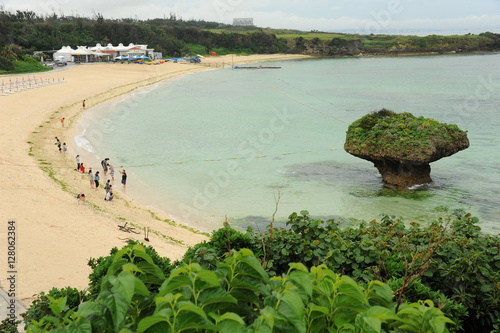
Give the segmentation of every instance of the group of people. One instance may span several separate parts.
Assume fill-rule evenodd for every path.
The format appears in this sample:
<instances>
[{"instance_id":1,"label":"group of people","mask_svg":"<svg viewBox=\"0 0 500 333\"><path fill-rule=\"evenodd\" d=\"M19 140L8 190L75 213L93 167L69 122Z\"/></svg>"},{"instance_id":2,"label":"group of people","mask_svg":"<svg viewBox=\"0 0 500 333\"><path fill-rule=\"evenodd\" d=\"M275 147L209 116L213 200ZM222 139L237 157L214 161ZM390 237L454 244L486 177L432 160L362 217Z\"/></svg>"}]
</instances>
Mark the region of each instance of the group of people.
<instances>
[{"instance_id":1,"label":"group of people","mask_svg":"<svg viewBox=\"0 0 500 333\"><path fill-rule=\"evenodd\" d=\"M61 143L60 139L57 137L55 137L56 142L53 144L57 145L59 152L65 154L67 150L67 146L65 142L63 143Z\"/></svg>"},{"instance_id":2,"label":"group of people","mask_svg":"<svg viewBox=\"0 0 500 333\"><path fill-rule=\"evenodd\" d=\"M114 175L115 171L113 166L109 162L109 158L106 158L101 161L101 165L103 169L104 177L107 177L108 171L111 179L107 179L104 188L106 192L104 200L108 201L112 201L114 197L113 189ZM101 184L99 182L101 178L99 170L93 173L91 168L86 172L84 164L81 162L79 154L75 158L76 162L76 166L77 166L75 170L81 173L83 179L86 173L91 188L97 190ZM121 178L121 182L124 188L126 188L127 176L126 170L122 169L120 172L122 176ZM78 204L82 201L85 202L85 194L77 194Z\"/></svg>"}]
</instances>

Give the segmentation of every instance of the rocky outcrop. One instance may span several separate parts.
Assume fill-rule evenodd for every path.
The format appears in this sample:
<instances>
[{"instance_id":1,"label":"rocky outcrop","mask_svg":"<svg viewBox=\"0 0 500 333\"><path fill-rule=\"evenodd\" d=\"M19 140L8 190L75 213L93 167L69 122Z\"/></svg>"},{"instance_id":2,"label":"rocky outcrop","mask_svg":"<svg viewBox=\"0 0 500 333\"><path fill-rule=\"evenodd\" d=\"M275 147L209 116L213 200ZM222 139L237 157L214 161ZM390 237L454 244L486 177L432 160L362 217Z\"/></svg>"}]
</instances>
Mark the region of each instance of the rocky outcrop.
<instances>
[{"instance_id":1,"label":"rocky outcrop","mask_svg":"<svg viewBox=\"0 0 500 333\"><path fill-rule=\"evenodd\" d=\"M430 163L451 155L469 147L469 143L466 132L461 130L455 125L440 123L435 120L421 117L417 118L408 112L399 114L383 109L367 115L351 124L348 129L344 148L348 153L366 160L373 162L387 184L399 187L408 187L431 182L430 171Z\"/></svg>"}]
</instances>

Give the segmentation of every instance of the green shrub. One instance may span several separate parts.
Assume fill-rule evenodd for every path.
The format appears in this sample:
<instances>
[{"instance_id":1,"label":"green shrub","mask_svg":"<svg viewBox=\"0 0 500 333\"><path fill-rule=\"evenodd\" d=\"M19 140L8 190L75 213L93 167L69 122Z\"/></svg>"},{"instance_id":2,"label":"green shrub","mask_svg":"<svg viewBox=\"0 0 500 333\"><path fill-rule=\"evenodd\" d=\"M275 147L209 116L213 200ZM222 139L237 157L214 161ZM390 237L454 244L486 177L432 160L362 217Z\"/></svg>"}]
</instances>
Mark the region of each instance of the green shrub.
<instances>
[{"instance_id":1,"label":"green shrub","mask_svg":"<svg viewBox=\"0 0 500 333\"><path fill-rule=\"evenodd\" d=\"M89 259L88 264L92 270L92 272L89 276L89 286L88 290L90 299L94 300L97 296L99 294L103 277L106 275L112 264L114 258L119 251L116 247L111 249L109 256ZM145 246L146 253L150 256L157 267L159 268L163 275L168 275L174 266L170 262L169 258L159 256L155 249L151 246ZM130 241L122 250L132 248L136 245L142 243L134 241Z\"/></svg>"},{"instance_id":2,"label":"green shrub","mask_svg":"<svg viewBox=\"0 0 500 333\"><path fill-rule=\"evenodd\" d=\"M64 298L66 299L65 303L66 305L62 310L63 316L69 309L76 308L81 303L88 300L89 298L88 294L84 291L79 291L77 288L68 287L60 289L52 288L46 295L45 292L40 292L25 313L20 315L23 317L25 325L29 325L34 321L39 321L44 317L52 314L52 310L51 307L52 303L55 299Z\"/></svg>"},{"instance_id":3,"label":"green shrub","mask_svg":"<svg viewBox=\"0 0 500 333\"><path fill-rule=\"evenodd\" d=\"M44 332L137 332L141 333L166 332L370 332L413 332L448 333L446 325L453 322L429 301L401 304L399 311L394 305L391 288L379 281L370 281L365 288L360 286L352 279L335 273L323 265L307 268L303 264L291 263L288 272L279 277L271 278L250 250L242 249L218 264L216 270L206 270L196 263L183 265L173 270L166 279L140 244L117 252L111 266L102 282L102 288L96 300L82 303L68 315L62 315L61 310L65 305L65 298L53 300L50 305L54 315L47 316L27 327L27 333ZM157 292L150 292L146 286L153 280L162 280L161 286Z\"/></svg>"},{"instance_id":4,"label":"green shrub","mask_svg":"<svg viewBox=\"0 0 500 333\"><path fill-rule=\"evenodd\" d=\"M28 56L22 56L21 60L13 62L14 68L9 72L12 73L30 73L37 72L50 71L51 69L50 67L44 66L38 61L35 59Z\"/></svg>"},{"instance_id":5,"label":"green shrub","mask_svg":"<svg viewBox=\"0 0 500 333\"><path fill-rule=\"evenodd\" d=\"M482 234L477 224L478 219L461 212L432 222L425 226L413 222L408 225L401 219L385 215L378 221L363 222L356 226L341 227L341 222L333 220L324 221L310 218L308 211L303 211L299 214L291 214L286 228L273 228L264 234L246 232L245 239L271 276L287 273L289 262L299 262L309 267L325 264L334 271L351 277L360 282L376 279L383 281L400 281L398 297L412 301L417 301L424 297L441 306L446 303L442 310L457 323L463 322L462 328L467 332L488 332L499 316L500 300L500 271L500 237ZM230 226L226 226L213 234L212 239L203 245L211 252L205 252L210 259L208 263L201 254L190 257L205 267L213 267L214 262L225 259L228 247L239 250L238 242L231 242L224 236Z\"/></svg>"}]
</instances>

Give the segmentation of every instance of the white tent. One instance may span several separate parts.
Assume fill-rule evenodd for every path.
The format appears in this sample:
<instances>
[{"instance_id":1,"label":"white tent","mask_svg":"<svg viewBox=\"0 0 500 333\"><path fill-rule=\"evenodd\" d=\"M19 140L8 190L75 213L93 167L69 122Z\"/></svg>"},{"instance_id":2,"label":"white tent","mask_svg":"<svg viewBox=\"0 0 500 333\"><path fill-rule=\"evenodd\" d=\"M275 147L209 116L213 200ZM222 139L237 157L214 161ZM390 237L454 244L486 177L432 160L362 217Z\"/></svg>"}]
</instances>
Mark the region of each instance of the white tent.
<instances>
[{"instance_id":1,"label":"white tent","mask_svg":"<svg viewBox=\"0 0 500 333\"><path fill-rule=\"evenodd\" d=\"M71 61L74 50L69 46L63 46L60 50L56 51L53 56L53 59L57 59L66 61Z\"/></svg>"},{"instance_id":2,"label":"white tent","mask_svg":"<svg viewBox=\"0 0 500 333\"><path fill-rule=\"evenodd\" d=\"M86 48L88 47L84 46L78 46L78 48L72 52L72 55L75 62L89 62L89 61L93 54L93 52Z\"/></svg>"}]
</instances>

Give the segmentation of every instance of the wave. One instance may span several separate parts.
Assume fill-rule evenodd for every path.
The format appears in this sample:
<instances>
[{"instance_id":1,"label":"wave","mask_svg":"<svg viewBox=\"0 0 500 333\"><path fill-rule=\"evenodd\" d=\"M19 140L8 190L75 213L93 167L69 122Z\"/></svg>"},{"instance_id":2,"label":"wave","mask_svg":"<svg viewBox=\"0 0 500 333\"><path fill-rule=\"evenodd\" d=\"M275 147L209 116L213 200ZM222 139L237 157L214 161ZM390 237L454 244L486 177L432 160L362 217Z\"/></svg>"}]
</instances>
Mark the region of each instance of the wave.
<instances>
[{"instance_id":1,"label":"wave","mask_svg":"<svg viewBox=\"0 0 500 333\"><path fill-rule=\"evenodd\" d=\"M91 153L95 154L96 152L94 148L85 136L85 134L87 130L85 128L81 134L74 137L74 141L78 147L90 153Z\"/></svg>"}]
</instances>

